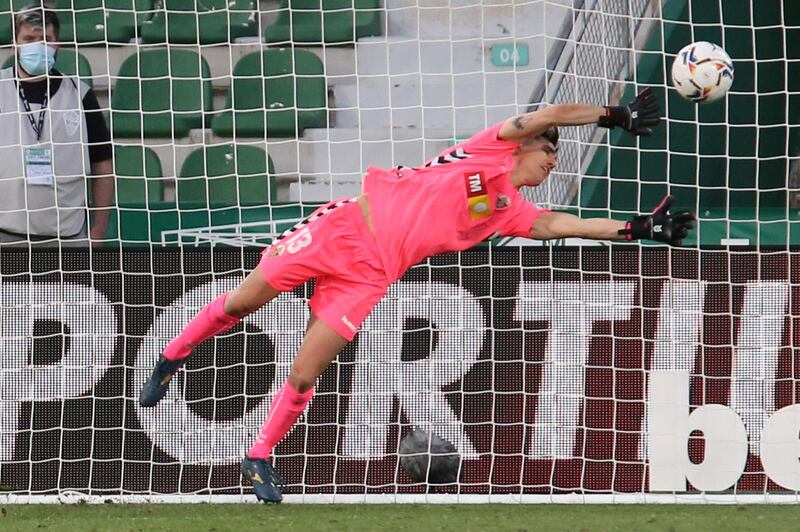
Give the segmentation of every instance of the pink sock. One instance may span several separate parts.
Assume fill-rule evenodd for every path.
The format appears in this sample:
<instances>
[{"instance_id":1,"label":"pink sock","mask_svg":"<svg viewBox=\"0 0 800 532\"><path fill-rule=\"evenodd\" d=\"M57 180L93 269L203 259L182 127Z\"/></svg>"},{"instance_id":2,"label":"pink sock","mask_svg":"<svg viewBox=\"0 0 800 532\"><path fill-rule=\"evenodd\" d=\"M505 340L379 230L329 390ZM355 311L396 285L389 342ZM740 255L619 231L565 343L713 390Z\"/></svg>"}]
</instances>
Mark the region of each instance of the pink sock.
<instances>
[{"instance_id":1,"label":"pink sock","mask_svg":"<svg viewBox=\"0 0 800 532\"><path fill-rule=\"evenodd\" d=\"M297 391L286 381L273 399L268 416L260 429L258 437L248 453L249 458L269 458L273 449L282 438L286 435L307 406L314 394L314 387L303 393Z\"/></svg>"},{"instance_id":2,"label":"pink sock","mask_svg":"<svg viewBox=\"0 0 800 532\"><path fill-rule=\"evenodd\" d=\"M194 348L204 341L231 328L239 322L240 318L224 313L224 303L229 293L224 293L206 306L188 323L179 336L170 342L163 351L163 356L169 360L181 360L189 356Z\"/></svg>"}]
</instances>

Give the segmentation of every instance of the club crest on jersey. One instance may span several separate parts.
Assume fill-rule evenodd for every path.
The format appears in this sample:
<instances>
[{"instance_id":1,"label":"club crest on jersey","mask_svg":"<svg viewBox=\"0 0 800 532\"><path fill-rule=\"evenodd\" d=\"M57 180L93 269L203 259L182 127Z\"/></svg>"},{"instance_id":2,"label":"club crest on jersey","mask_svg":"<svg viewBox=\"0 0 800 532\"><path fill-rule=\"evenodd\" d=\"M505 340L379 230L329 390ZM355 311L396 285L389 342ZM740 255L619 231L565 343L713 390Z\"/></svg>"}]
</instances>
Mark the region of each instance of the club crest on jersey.
<instances>
[{"instance_id":1,"label":"club crest on jersey","mask_svg":"<svg viewBox=\"0 0 800 532\"><path fill-rule=\"evenodd\" d=\"M468 205L470 216L473 221L492 215L492 209L485 178L482 172L473 172L471 173L465 173L464 177L467 194Z\"/></svg>"},{"instance_id":2,"label":"club crest on jersey","mask_svg":"<svg viewBox=\"0 0 800 532\"><path fill-rule=\"evenodd\" d=\"M274 257L283 255L286 250L285 245L277 243L270 246L267 253L269 257Z\"/></svg>"}]
</instances>

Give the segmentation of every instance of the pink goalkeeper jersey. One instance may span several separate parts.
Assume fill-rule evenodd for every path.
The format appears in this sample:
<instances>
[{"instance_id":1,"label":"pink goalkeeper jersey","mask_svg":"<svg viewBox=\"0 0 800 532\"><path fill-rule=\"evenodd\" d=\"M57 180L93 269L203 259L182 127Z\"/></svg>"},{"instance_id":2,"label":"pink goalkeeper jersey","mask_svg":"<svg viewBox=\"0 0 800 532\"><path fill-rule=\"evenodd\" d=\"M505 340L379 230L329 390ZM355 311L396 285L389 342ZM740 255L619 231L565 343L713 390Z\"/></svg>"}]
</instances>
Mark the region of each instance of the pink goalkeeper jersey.
<instances>
[{"instance_id":1,"label":"pink goalkeeper jersey","mask_svg":"<svg viewBox=\"0 0 800 532\"><path fill-rule=\"evenodd\" d=\"M518 144L498 139L501 123L478 133L465 142L446 150L423 167L386 170L370 167L364 179L363 191L368 194L373 227L380 247L381 259L390 281L398 280L407 269L428 257L439 253L465 250L482 241L500 236L528 236L537 215L545 211L522 197L511 183L512 154Z\"/></svg>"}]
</instances>

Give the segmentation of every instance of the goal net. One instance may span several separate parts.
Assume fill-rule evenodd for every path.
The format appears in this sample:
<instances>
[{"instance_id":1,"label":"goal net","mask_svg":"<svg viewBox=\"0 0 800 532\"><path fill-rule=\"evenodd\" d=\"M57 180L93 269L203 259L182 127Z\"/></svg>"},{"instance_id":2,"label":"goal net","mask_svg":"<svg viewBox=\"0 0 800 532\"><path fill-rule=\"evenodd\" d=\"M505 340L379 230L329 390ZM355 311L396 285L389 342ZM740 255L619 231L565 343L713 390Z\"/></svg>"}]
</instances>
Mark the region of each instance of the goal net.
<instances>
[{"instance_id":1,"label":"goal net","mask_svg":"<svg viewBox=\"0 0 800 532\"><path fill-rule=\"evenodd\" d=\"M313 283L281 296L228 332L198 347L157 408L139 408L137 395L161 350L208 301L233 287L258 264L260 248L327 200L358 194L366 167L415 166L508 116L556 103L616 104L651 86L659 98L664 118L651 139L591 127L563 128L558 168L544 186L525 193L538 204L588 217L627 217L653 208L666 193L699 215L697 230L678 248L641 244L610 246L579 240L544 245L525 239L501 239L465 252L434 257L410 270L375 308L357 337L321 377L311 406L273 453L292 502L795 502L800 488L797 336L800 271L796 250L800 180L800 6L788 0L660 0L454 0L240 0L198 3L175 0L58 0L50 3L61 23L56 70L92 86L113 140L115 199L108 231L99 246L73 249L25 245L0 250L0 502L141 501L255 501L238 468L302 342ZM737 75L728 98L706 107L682 101L668 83L674 53L698 39L720 43L733 58ZM455 445L459 466L458 481L441 485L415 481L400 464L400 441L415 429L435 434ZM0 2L0 62L15 66L14 16L27 2ZM89 198L88 212L94 219L104 209Z\"/></svg>"}]
</instances>

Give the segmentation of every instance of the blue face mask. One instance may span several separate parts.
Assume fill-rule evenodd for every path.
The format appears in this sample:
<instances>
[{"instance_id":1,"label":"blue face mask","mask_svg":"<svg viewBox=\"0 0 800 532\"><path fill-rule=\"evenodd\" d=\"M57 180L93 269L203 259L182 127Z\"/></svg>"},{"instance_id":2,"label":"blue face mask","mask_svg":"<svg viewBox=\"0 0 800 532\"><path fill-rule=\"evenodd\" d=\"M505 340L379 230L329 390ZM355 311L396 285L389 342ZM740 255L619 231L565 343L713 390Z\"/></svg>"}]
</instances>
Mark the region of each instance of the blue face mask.
<instances>
[{"instance_id":1,"label":"blue face mask","mask_svg":"<svg viewBox=\"0 0 800 532\"><path fill-rule=\"evenodd\" d=\"M52 69L55 62L55 50L51 47L46 45L44 41L35 42L24 44L19 47L19 66L31 76L39 76L48 72Z\"/></svg>"}]
</instances>

